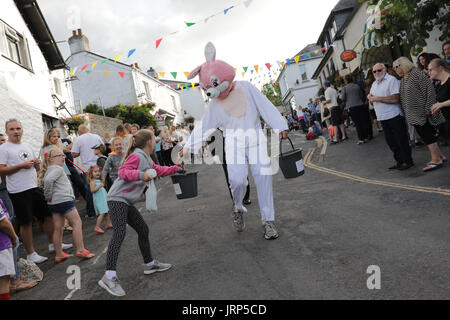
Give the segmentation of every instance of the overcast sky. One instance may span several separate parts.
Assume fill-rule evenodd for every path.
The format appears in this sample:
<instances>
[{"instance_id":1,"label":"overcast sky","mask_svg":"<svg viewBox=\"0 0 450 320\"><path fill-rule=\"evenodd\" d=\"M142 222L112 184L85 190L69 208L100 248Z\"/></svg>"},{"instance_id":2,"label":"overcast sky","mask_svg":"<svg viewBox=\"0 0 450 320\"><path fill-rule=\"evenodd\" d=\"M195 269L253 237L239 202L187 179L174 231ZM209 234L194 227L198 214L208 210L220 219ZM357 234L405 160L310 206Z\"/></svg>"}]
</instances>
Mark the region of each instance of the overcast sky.
<instances>
[{"instance_id":1,"label":"overcast sky","mask_svg":"<svg viewBox=\"0 0 450 320\"><path fill-rule=\"evenodd\" d=\"M73 27L80 27L89 39L91 51L114 59L115 55L122 53L120 61L128 64L138 62L141 69L146 70L151 66L157 70L167 72L164 78L173 79L169 72L178 72L177 80L186 81L183 72L190 71L200 64L204 62L204 46L209 41L213 42L217 50L217 58L226 61L238 69L237 79L242 79L241 72L243 66L253 67L257 63L263 71L264 63L291 58L307 45L316 42L332 8L337 4L338 0L253 0L247 9L241 0L220 1L202 0L41 0L37 0L56 41L66 40L71 36ZM65 59L70 53L67 41L58 45ZM218 12L222 12L206 22L202 21L209 16ZM162 37L163 39L158 49L155 48L155 41ZM136 49L135 53L127 60L127 54L130 49ZM194 26L187 28L185 22L199 22ZM225 15L222 10L237 5ZM180 31L174 35L168 35L176 31Z\"/></svg>"}]
</instances>

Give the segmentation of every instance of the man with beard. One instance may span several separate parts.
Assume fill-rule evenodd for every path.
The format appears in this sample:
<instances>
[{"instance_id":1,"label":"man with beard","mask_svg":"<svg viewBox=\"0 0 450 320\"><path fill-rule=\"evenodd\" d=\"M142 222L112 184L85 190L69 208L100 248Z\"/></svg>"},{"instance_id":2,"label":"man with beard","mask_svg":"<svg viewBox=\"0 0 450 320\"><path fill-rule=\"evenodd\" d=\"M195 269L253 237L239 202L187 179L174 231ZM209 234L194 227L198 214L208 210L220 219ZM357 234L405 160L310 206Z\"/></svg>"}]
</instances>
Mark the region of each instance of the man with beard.
<instances>
[{"instance_id":1,"label":"man with beard","mask_svg":"<svg viewBox=\"0 0 450 320\"><path fill-rule=\"evenodd\" d=\"M401 170L408 169L414 165L411 154L411 150L409 142L408 130L403 112L400 103L400 81L391 75L387 74L385 64L378 63L373 66L373 71L376 81L373 82L368 99L370 103L374 106L377 118L381 123L385 134L385 138L387 143L394 154L396 162L393 166L388 169L392 170L396 169Z\"/></svg>"}]
</instances>

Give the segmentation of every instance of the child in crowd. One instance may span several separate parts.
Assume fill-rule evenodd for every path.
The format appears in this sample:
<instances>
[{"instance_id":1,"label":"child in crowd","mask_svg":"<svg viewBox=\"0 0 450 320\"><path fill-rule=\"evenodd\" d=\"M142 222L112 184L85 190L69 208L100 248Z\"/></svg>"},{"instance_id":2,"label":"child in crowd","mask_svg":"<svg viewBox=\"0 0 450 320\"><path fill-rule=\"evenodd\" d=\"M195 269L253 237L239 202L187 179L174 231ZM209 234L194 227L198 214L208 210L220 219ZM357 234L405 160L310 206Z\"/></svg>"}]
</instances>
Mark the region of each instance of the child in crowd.
<instances>
[{"instance_id":1,"label":"child in crowd","mask_svg":"<svg viewBox=\"0 0 450 320\"><path fill-rule=\"evenodd\" d=\"M107 160L107 156L105 155L106 151L106 146L103 144L99 144L92 147L94 154L98 157L97 162L97 166L98 166L102 169L103 169Z\"/></svg>"},{"instance_id":2,"label":"child in crowd","mask_svg":"<svg viewBox=\"0 0 450 320\"><path fill-rule=\"evenodd\" d=\"M308 134L308 138L309 140L313 140L318 137L322 135L322 132L318 126L316 121L312 118L310 118L309 125Z\"/></svg>"},{"instance_id":3,"label":"child in crowd","mask_svg":"<svg viewBox=\"0 0 450 320\"><path fill-rule=\"evenodd\" d=\"M94 231L100 234L104 234L104 230L100 227L106 214L106 228L107 230L112 228L112 225L110 221L108 205L107 204L107 193L105 187L104 189L105 181L102 172L99 166L91 166L88 172L88 181L90 185L90 189L93 196L94 206L97 217L96 228L95 226Z\"/></svg>"},{"instance_id":4,"label":"child in crowd","mask_svg":"<svg viewBox=\"0 0 450 320\"><path fill-rule=\"evenodd\" d=\"M109 155L104 165L102 172L106 182L106 188L108 192L114 182L118 176L118 169L122 163L124 152L124 144L122 138L118 137L112 138L111 145L112 151ZM108 184L108 176L110 181Z\"/></svg>"},{"instance_id":5,"label":"child in crowd","mask_svg":"<svg viewBox=\"0 0 450 320\"><path fill-rule=\"evenodd\" d=\"M149 229L141 214L136 208L134 204L139 201L144 190L148 182L154 178L146 171L153 168L159 176L167 176L183 171L180 167L175 165L170 167L160 166L153 163L150 156L154 152L156 145L154 134L149 130L139 130L132 141L124 159L126 159L124 163L119 169L118 174L119 176L111 188L108 194L108 206L110 210L111 219L113 226L113 235L108 247L106 271L104 275L98 284L112 295L119 296L125 295L118 278L116 274L116 267L121 245L125 237L126 231L126 225L129 224L138 234L138 240L139 246L144 262L144 274L151 274L155 272L160 272L168 270L171 266L170 264L162 263L153 259L150 247L149 234Z\"/></svg>"},{"instance_id":6,"label":"child in crowd","mask_svg":"<svg viewBox=\"0 0 450 320\"><path fill-rule=\"evenodd\" d=\"M56 253L55 262L61 262L72 256L63 252L62 243L64 221L65 217L69 222L73 229L72 234L75 245L77 249L76 256L87 259L96 256L87 250L84 246L82 231L82 222L74 203L75 198L70 181L63 168L65 161L65 155L62 149L55 147L44 153L44 159L39 175L39 185L43 186L44 191L44 195L48 203L48 207L52 213L54 227L53 238L53 243Z\"/></svg>"},{"instance_id":7,"label":"child in crowd","mask_svg":"<svg viewBox=\"0 0 450 320\"><path fill-rule=\"evenodd\" d=\"M16 274L14 262L13 251L17 244L18 238L11 223L7 210L4 204L0 198L0 300L10 300L10 277Z\"/></svg>"}]
</instances>

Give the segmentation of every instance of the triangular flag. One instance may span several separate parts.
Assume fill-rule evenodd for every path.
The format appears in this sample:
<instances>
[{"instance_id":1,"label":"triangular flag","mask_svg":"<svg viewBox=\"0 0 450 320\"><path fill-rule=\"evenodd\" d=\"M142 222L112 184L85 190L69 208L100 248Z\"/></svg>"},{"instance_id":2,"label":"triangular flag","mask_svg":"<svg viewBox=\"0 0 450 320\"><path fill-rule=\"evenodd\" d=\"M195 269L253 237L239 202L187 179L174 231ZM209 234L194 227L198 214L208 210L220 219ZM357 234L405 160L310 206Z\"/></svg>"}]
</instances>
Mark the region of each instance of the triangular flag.
<instances>
[{"instance_id":1,"label":"triangular flag","mask_svg":"<svg viewBox=\"0 0 450 320\"><path fill-rule=\"evenodd\" d=\"M236 74L237 71L237 68L234 68Z\"/></svg>"},{"instance_id":2,"label":"triangular flag","mask_svg":"<svg viewBox=\"0 0 450 320\"><path fill-rule=\"evenodd\" d=\"M244 1L244 3L246 7L247 8L248 8L253 0L246 0L248 1Z\"/></svg>"},{"instance_id":3,"label":"triangular flag","mask_svg":"<svg viewBox=\"0 0 450 320\"><path fill-rule=\"evenodd\" d=\"M103 73L107 76L109 76L109 72L106 71Z\"/></svg>"},{"instance_id":4,"label":"triangular flag","mask_svg":"<svg viewBox=\"0 0 450 320\"><path fill-rule=\"evenodd\" d=\"M174 78L175 80L177 76L177 72L171 72L171 73Z\"/></svg>"},{"instance_id":5,"label":"triangular flag","mask_svg":"<svg viewBox=\"0 0 450 320\"><path fill-rule=\"evenodd\" d=\"M269 71L270 71L271 65L270 63L267 63L265 64Z\"/></svg>"},{"instance_id":6,"label":"triangular flag","mask_svg":"<svg viewBox=\"0 0 450 320\"><path fill-rule=\"evenodd\" d=\"M198 91L201 91L201 88L199 87L197 87Z\"/></svg>"},{"instance_id":7,"label":"triangular flag","mask_svg":"<svg viewBox=\"0 0 450 320\"><path fill-rule=\"evenodd\" d=\"M290 65L290 59L286 59L287 66L288 65Z\"/></svg>"},{"instance_id":8,"label":"triangular flag","mask_svg":"<svg viewBox=\"0 0 450 320\"><path fill-rule=\"evenodd\" d=\"M297 63L298 65L300 57L299 56L295 56L296 65Z\"/></svg>"},{"instance_id":9,"label":"triangular flag","mask_svg":"<svg viewBox=\"0 0 450 320\"><path fill-rule=\"evenodd\" d=\"M232 6L224 10L224 14L226 15L228 11L232 9L234 6Z\"/></svg>"},{"instance_id":10,"label":"triangular flag","mask_svg":"<svg viewBox=\"0 0 450 320\"><path fill-rule=\"evenodd\" d=\"M247 72L248 68L249 67L243 67L244 72Z\"/></svg>"},{"instance_id":11,"label":"triangular flag","mask_svg":"<svg viewBox=\"0 0 450 320\"><path fill-rule=\"evenodd\" d=\"M72 77L73 77L76 72L78 67L75 67L75 69L70 70L70 73Z\"/></svg>"},{"instance_id":12,"label":"triangular flag","mask_svg":"<svg viewBox=\"0 0 450 320\"><path fill-rule=\"evenodd\" d=\"M113 62L117 62L117 61L121 55L122 54L119 54L115 56L115 61Z\"/></svg>"},{"instance_id":13,"label":"triangular flag","mask_svg":"<svg viewBox=\"0 0 450 320\"><path fill-rule=\"evenodd\" d=\"M258 65L254 65L255 71L258 73L259 66Z\"/></svg>"},{"instance_id":14,"label":"triangular flag","mask_svg":"<svg viewBox=\"0 0 450 320\"><path fill-rule=\"evenodd\" d=\"M159 72L159 75L163 78L164 78L165 72Z\"/></svg>"},{"instance_id":15,"label":"triangular flag","mask_svg":"<svg viewBox=\"0 0 450 320\"><path fill-rule=\"evenodd\" d=\"M101 64L103 64L109 60L109 58L103 60L102 59Z\"/></svg>"},{"instance_id":16,"label":"triangular flag","mask_svg":"<svg viewBox=\"0 0 450 320\"><path fill-rule=\"evenodd\" d=\"M189 77L189 72L184 72L184 73L187 79L188 75Z\"/></svg>"},{"instance_id":17,"label":"triangular flag","mask_svg":"<svg viewBox=\"0 0 450 320\"><path fill-rule=\"evenodd\" d=\"M180 84L177 84L177 88L179 89L180 88Z\"/></svg>"},{"instance_id":18,"label":"triangular flag","mask_svg":"<svg viewBox=\"0 0 450 320\"><path fill-rule=\"evenodd\" d=\"M245 75L245 72L242 72L242 77L246 76Z\"/></svg>"},{"instance_id":19,"label":"triangular flag","mask_svg":"<svg viewBox=\"0 0 450 320\"><path fill-rule=\"evenodd\" d=\"M122 77L120 78L124 78L124 72L118 72L118 74Z\"/></svg>"},{"instance_id":20,"label":"triangular flag","mask_svg":"<svg viewBox=\"0 0 450 320\"><path fill-rule=\"evenodd\" d=\"M207 21L215 16L217 14L213 14L215 15L212 15L204 19L204 22L207 23Z\"/></svg>"},{"instance_id":21,"label":"triangular flag","mask_svg":"<svg viewBox=\"0 0 450 320\"><path fill-rule=\"evenodd\" d=\"M94 69L95 65L99 62L97 61L95 61L92 65L91 69Z\"/></svg>"},{"instance_id":22,"label":"triangular flag","mask_svg":"<svg viewBox=\"0 0 450 320\"><path fill-rule=\"evenodd\" d=\"M86 70L87 75L88 74L92 73L92 71L90 70Z\"/></svg>"},{"instance_id":23,"label":"triangular flag","mask_svg":"<svg viewBox=\"0 0 450 320\"><path fill-rule=\"evenodd\" d=\"M283 62L282 60L281 63L282 68L284 68L285 64L284 60Z\"/></svg>"},{"instance_id":24,"label":"triangular flag","mask_svg":"<svg viewBox=\"0 0 450 320\"><path fill-rule=\"evenodd\" d=\"M161 39L156 40L156 48L158 48L163 38L159 38Z\"/></svg>"},{"instance_id":25,"label":"triangular flag","mask_svg":"<svg viewBox=\"0 0 450 320\"><path fill-rule=\"evenodd\" d=\"M251 70L251 74L253 74L254 70Z\"/></svg>"},{"instance_id":26,"label":"triangular flag","mask_svg":"<svg viewBox=\"0 0 450 320\"><path fill-rule=\"evenodd\" d=\"M171 84L171 87L174 88L175 84Z\"/></svg>"},{"instance_id":27,"label":"triangular flag","mask_svg":"<svg viewBox=\"0 0 450 320\"><path fill-rule=\"evenodd\" d=\"M188 27L189 27L196 24L197 23L191 23L193 22L189 23L191 22L185 22L187 26Z\"/></svg>"},{"instance_id":28,"label":"triangular flag","mask_svg":"<svg viewBox=\"0 0 450 320\"><path fill-rule=\"evenodd\" d=\"M195 82L192 82L191 84L192 86L193 91L195 88Z\"/></svg>"},{"instance_id":29,"label":"triangular flag","mask_svg":"<svg viewBox=\"0 0 450 320\"><path fill-rule=\"evenodd\" d=\"M136 50L137 49L134 49L130 50L128 54L128 59Z\"/></svg>"},{"instance_id":30,"label":"triangular flag","mask_svg":"<svg viewBox=\"0 0 450 320\"><path fill-rule=\"evenodd\" d=\"M89 67L89 64L87 64L80 70L83 71L85 70L88 65Z\"/></svg>"}]
</instances>

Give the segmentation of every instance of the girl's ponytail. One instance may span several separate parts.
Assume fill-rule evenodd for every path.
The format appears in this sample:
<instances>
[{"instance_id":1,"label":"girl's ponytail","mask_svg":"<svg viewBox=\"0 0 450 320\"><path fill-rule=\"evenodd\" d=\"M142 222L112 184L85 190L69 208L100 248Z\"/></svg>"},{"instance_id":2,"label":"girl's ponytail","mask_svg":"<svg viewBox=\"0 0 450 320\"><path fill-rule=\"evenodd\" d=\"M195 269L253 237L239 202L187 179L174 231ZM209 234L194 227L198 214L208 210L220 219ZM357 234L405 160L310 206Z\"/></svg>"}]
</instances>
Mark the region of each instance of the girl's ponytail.
<instances>
[{"instance_id":1,"label":"girl's ponytail","mask_svg":"<svg viewBox=\"0 0 450 320\"><path fill-rule=\"evenodd\" d=\"M122 160L122 164L125 162L129 155L130 155L134 152L136 148L144 148L148 141L154 138L154 135L152 131L145 129L141 129L143 130L140 130L133 136L129 142L128 148L126 153Z\"/></svg>"},{"instance_id":2,"label":"girl's ponytail","mask_svg":"<svg viewBox=\"0 0 450 320\"><path fill-rule=\"evenodd\" d=\"M44 177L49 165L50 165L50 159L56 151L64 152L63 151L63 150L56 147L52 147L51 149L47 151L47 150L44 151L44 155L41 167L38 176L38 187L43 189L44 185Z\"/></svg>"}]
</instances>

